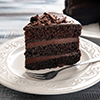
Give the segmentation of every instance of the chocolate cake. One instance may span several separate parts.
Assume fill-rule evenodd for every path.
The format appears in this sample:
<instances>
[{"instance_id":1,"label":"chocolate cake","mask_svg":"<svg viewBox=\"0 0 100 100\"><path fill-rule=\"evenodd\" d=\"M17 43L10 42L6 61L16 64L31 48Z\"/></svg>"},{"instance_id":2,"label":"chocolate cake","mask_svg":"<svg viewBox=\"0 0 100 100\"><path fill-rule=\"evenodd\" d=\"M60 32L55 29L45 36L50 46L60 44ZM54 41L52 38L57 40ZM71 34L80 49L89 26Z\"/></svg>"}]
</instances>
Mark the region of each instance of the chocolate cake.
<instances>
[{"instance_id":1,"label":"chocolate cake","mask_svg":"<svg viewBox=\"0 0 100 100\"><path fill-rule=\"evenodd\" d=\"M81 24L77 21L71 18L69 18L65 15L60 13L48 13L44 12L44 14L40 16L38 14L35 16L31 17L30 22L29 24L24 27L25 41L25 50L26 48L25 55L25 68L31 70L36 70L50 68L62 67L64 65L68 65L73 64L79 61L80 59L81 54L79 48L79 37L81 33L81 28L82 28Z\"/></svg>"},{"instance_id":2,"label":"chocolate cake","mask_svg":"<svg viewBox=\"0 0 100 100\"><path fill-rule=\"evenodd\" d=\"M80 22L81 22L82 25L85 25L98 22L100 23L100 0L65 0L65 9L63 10L64 14L66 14L76 19Z\"/></svg>"}]
</instances>

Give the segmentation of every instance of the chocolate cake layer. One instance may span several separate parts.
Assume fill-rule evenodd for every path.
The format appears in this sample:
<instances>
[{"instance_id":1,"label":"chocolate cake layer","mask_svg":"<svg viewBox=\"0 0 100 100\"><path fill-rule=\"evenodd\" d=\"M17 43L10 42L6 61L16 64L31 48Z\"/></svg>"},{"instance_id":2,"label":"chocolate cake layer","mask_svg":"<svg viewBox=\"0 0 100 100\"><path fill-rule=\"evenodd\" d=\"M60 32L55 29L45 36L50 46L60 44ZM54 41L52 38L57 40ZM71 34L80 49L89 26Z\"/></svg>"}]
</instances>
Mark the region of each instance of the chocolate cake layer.
<instances>
[{"instance_id":1,"label":"chocolate cake layer","mask_svg":"<svg viewBox=\"0 0 100 100\"><path fill-rule=\"evenodd\" d=\"M73 43L68 43L56 44L52 44L54 45L50 44L45 46L42 45L42 46L33 47L28 49L27 50L25 53L26 59L31 58L29 57L34 57L34 58L42 56L46 56L59 55L69 53L76 51L79 47L78 42L71 42Z\"/></svg>"},{"instance_id":2,"label":"chocolate cake layer","mask_svg":"<svg viewBox=\"0 0 100 100\"><path fill-rule=\"evenodd\" d=\"M26 60L26 64L25 68L28 69L32 70L36 70L48 68L55 68L59 66L60 67L62 67L64 65L68 65L73 64L79 61L81 54L79 50L78 52L76 52L64 55L60 56L55 56L47 57L41 58L43 57L37 58L34 62L33 58L30 58L30 60Z\"/></svg>"},{"instance_id":3,"label":"chocolate cake layer","mask_svg":"<svg viewBox=\"0 0 100 100\"><path fill-rule=\"evenodd\" d=\"M61 26L57 25L51 26L52 27L48 26L44 27L34 28L31 27L31 29L26 29L25 36L25 38L26 42L35 41L33 42L46 40L59 39L73 37L79 37L81 33L82 26L81 25L77 25L71 24L73 25L66 25L68 26L64 25L59 25Z\"/></svg>"}]
</instances>

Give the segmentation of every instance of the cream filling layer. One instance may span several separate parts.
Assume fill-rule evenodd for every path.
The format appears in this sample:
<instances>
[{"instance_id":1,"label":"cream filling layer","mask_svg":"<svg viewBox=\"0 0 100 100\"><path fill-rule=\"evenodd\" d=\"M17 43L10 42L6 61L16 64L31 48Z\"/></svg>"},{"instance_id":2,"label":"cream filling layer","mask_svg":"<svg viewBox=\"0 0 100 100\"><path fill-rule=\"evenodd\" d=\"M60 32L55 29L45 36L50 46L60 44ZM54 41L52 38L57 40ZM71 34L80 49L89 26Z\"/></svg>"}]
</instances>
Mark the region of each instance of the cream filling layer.
<instances>
[{"instance_id":1,"label":"cream filling layer","mask_svg":"<svg viewBox=\"0 0 100 100\"><path fill-rule=\"evenodd\" d=\"M66 38L64 39L55 39L46 41L32 42L28 43L26 47L26 49L34 47L47 45L52 44L56 44L65 43L78 42L79 40L79 38Z\"/></svg>"},{"instance_id":2,"label":"cream filling layer","mask_svg":"<svg viewBox=\"0 0 100 100\"><path fill-rule=\"evenodd\" d=\"M66 54L58 55L51 56L43 57L35 57L37 58L31 57L25 60L25 64L27 64L39 62L48 60L56 58L69 56L72 55L76 55L80 53L78 52L75 52Z\"/></svg>"}]
</instances>

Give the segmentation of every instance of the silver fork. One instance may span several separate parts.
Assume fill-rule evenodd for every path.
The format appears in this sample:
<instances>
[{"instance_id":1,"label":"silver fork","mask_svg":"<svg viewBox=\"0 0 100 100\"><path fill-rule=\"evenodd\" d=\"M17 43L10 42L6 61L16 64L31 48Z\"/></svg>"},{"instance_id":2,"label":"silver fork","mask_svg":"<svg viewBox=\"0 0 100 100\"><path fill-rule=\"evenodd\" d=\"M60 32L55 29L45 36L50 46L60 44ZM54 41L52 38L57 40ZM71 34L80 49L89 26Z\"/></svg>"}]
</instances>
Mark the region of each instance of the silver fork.
<instances>
[{"instance_id":1,"label":"silver fork","mask_svg":"<svg viewBox=\"0 0 100 100\"><path fill-rule=\"evenodd\" d=\"M48 80L53 78L61 71L65 69L74 67L75 66L87 64L90 64L94 62L100 61L100 57L96 58L94 58L81 63L73 64L75 65L70 65L61 69L55 71L51 71L46 73L38 74L40 73L34 73L26 71L26 73L29 77L41 80Z\"/></svg>"}]
</instances>

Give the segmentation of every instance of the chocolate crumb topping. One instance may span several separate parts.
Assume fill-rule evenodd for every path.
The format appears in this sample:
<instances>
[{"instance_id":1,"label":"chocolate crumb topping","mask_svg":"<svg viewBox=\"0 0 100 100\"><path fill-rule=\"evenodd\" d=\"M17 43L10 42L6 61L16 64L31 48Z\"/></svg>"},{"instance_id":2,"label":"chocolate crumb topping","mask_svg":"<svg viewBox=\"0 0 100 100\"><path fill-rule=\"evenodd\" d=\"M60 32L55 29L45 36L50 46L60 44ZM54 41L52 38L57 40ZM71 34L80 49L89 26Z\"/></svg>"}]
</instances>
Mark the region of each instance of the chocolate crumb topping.
<instances>
[{"instance_id":1,"label":"chocolate crumb topping","mask_svg":"<svg viewBox=\"0 0 100 100\"><path fill-rule=\"evenodd\" d=\"M58 24L63 23L67 23L66 18L68 17L61 16L63 17L59 18L55 15L53 15L49 13L44 12L43 15L39 16L38 13L36 16L32 17L31 16L30 23L34 26L46 25L50 25L54 23Z\"/></svg>"},{"instance_id":2,"label":"chocolate crumb topping","mask_svg":"<svg viewBox=\"0 0 100 100\"><path fill-rule=\"evenodd\" d=\"M36 16L32 17L31 16L30 22L32 22L33 24L33 22L38 20L39 15L37 14Z\"/></svg>"}]
</instances>

